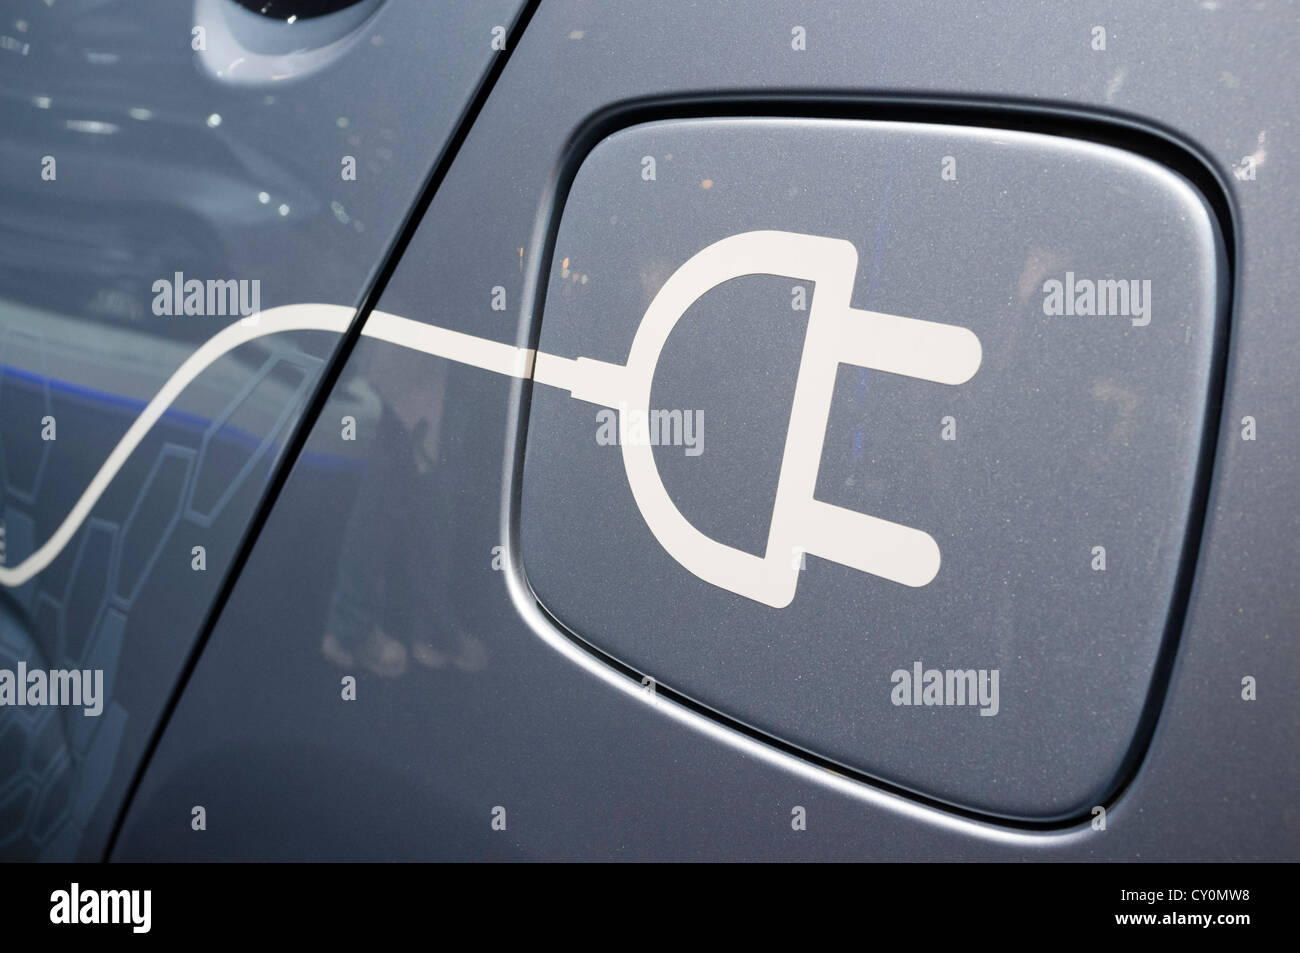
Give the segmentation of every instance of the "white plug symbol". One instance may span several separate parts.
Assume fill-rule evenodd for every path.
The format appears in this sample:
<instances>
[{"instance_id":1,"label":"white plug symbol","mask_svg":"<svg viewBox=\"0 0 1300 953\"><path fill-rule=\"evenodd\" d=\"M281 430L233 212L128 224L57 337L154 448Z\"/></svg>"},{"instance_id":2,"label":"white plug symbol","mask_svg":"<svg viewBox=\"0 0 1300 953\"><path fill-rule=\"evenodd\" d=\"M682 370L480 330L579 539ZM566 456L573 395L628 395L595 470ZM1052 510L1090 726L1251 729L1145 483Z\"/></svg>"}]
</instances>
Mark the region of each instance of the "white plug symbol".
<instances>
[{"instance_id":1,"label":"white plug symbol","mask_svg":"<svg viewBox=\"0 0 1300 953\"><path fill-rule=\"evenodd\" d=\"M680 317L709 290L736 277L764 274L815 282L765 554L759 557L708 538L684 518L664 488L649 443L624 440L621 453L631 490L648 527L665 550L686 569L712 584L773 607L784 608L794 599L799 573L796 552L804 552L915 588L929 583L939 571L941 553L933 537L921 530L815 500L814 495L837 367L842 363L952 385L967 382L981 366L982 348L976 335L964 327L851 308L849 304L857 266L857 249L846 240L777 231L755 231L733 235L703 249L674 272L651 302L634 336L626 367L582 358L574 361L538 352L533 378L568 389L575 398L648 415L652 380L663 347Z\"/></svg>"},{"instance_id":2,"label":"white plug symbol","mask_svg":"<svg viewBox=\"0 0 1300 953\"><path fill-rule=\"evenodd\" d=\"M621 440L625 470L638 507L655 538L682 566L711 584L779 609L793 601L804 552L916 588L928 584L938 572L941 553L932 537L920 530L813 499L837 366L844 363L951 385L964 383L977 372L983 355L977 336L963 327L850 308L849 303L857 265L857 250L846 240L776 231L754 231L728 237L696 253L667 280L649 306L635 334L626 366L532 351L377 310L369 313L363 335L497 373L563 388L576 398L648 417L652 379L665 342L680 317L709 290L733 278L764 273L815 282L767 544L762 558L707 538L683 517L663 487L649 442ZM205 368L244 342L285 330L347 330L355 311L346 305L297 304L275 307L217 332L182 363L128 429L62 522L43 544L14 565L0 565L0 586L18 587L37 575L62 552L127 459L174 400Z\"/></svg>"}]
</instances>

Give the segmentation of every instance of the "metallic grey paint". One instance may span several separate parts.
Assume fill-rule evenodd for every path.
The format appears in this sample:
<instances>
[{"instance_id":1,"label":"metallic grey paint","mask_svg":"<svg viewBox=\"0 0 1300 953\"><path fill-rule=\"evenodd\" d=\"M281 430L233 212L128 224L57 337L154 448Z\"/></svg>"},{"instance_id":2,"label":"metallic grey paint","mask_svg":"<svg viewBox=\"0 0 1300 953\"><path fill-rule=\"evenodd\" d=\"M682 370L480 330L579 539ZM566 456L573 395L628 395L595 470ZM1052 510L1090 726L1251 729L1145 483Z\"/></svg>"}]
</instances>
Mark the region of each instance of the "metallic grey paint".
<instances>
[{"instance_id":1,"label":"metallic grey paint","mask_svg":"<svg viewBox=\"0 0 1300 953\"><path fill-rule=\"evenodd\" d=\"M387 411L367 432L367 474L355 499L340 499L306 458L299 460L144 778L114 857L469 857L819 859L1283 859L1297 856L1300 706L1295 694L1295 445L1287 429L1300 411L1292 381L1300 346L1293 329L1296 149L1289 147L1296 110L1294 13L1285 8L1187 8L1175 16L1146 6L938 3L788 10L780 5L545 3L531 22L406 253L379 307L506 342L528 343L537 334L539 269L551 267L549 235L557 189L591 143L575 139L590 118L621 101L802 92L814 111L822 93L840 94L865 119L884 101L902 97L1040 105L1065 122L1076 109L1176 138L1204 160L1227 194L1236 266L1226 389L1203 539L1161 714L1138 772L1109 805L1108 829L1033 830L984 822L841 777L733 731L667 698L646 696L635 681L576 647L531 602L509 539L520 489L514 464L529 387L384 344L360 343L340 384L379 392ZM333 664L320 649L338 600L387 591L382 610L350 612L357 633L381 631L403 646L404 673L385 677ZM339 406L324 410L309 447L321 451L337 442ZM195 836L185 822L192 803L209 806L210 831ZM338 679L349 670L361 678L357 702L340 702ZM1255 180L1236 179L1231 170L1248 153L1260 160ZM1248 413L1260 421L1260 440L1241 441L1238 421ZM512 306L506 316L489 308L490 290L502 285ZM1108 51L1089 50L1089 28L1108 26ZM1259 701L1240 700L1242 676L1260 678ZM790 26L807 27L808 51L790 50ZM808 808L808 831L790 830L792 806ZM490 829L492 807L508 808L508 831ZM492 571L493 547L505 545L504 571Z\"/></svg>"},{"instance_id":2,"label":"metallic grey paint","mask_svg":"<svg viewBox=\"0 0 1300 953\"><path fill-rule=\"evenodd\" d=\"M490 27L513 19L519 5L508 2L445 5L389 4L360 25L337 13L353 42L326 49L305 73L239 85L208 71L191 46L194 15L215 31L221 18L248 14L229 3L72 2L11 4L0 31L15 43L0 44L0 104L6 119L0 150L0 439L7 566L17 564L52 534L141 409L192 351L232 321L228 315L158 316L153 282L185 278L258 280L261 307L317 300L357 307L492 56ZM99 719L52 708L0 710L0 858L102 858L136 772L271 475L339 339L336 335L304 331L245 344L206 370L149 433L59 558L30 583L0 593L0 664L103 668L111 698ZM348 474L346 454L335 453L320 465ZM207 570L191 571L194 545L206 547ZM355 182L340 176L345 154L358 160ZM41 440L42 417L57 420L56 441ZM306 45L322 41L328 17L314 23ZM41 176L46 155L55 159L53 180Z\"/></svg>"}]
</instances>

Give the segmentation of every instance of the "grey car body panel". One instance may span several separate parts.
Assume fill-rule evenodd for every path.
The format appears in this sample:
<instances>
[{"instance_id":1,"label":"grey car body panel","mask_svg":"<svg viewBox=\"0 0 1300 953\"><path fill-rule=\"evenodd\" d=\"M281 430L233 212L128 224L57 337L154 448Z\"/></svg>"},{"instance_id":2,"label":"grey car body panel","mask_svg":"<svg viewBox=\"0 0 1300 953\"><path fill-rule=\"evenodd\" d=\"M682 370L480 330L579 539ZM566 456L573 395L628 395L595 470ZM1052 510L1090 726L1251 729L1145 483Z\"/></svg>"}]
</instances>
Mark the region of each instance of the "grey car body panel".
<instances>
[{"instance_id":1,"label":"grey car body panel","mask_svg":"<svg viewBox=\"0 0 1300 953\"><path fill-rule=\"evenodd\" d=\"M238 60L293 31L227 2L198 3L72 2L26 4L5 14L0 90L6 121L0 152L0 450L6 567L17 566L54 533L146 405L201 343L234 321L230 315L158 315L153 308L157 280L257 280L261 308L317 300L358 307L492 58L492 28L515 18L518 3L390 4L311 20L289 45L303 48L258 82ZM74 709L5 708L0 714L0 858L102 858L130 786L266 486L341 336L306 330L259 338L208 365L148 433L53 562L27 583L0 591L0 667L104 669L107 699L97 719ZM317 463L343 480L357 471L345 450ZM192 547L205 547L206 571L192 571ZM192 28L201 24L214 42L200 51ZM56 420L55 440L41 439L46 415ZM356 179L343 177L345 156L356 160Z\"/></svg>"},{"instance_id":2,"label":"grey car body panel","mask_svg":"<svg viewBox=\"0 0 1300 953\"><path fill-rule=\"evenodd\" d=\"M1227 293L1226 264L1211 209L1183 178L1129 152L1054 136L930 123L737 119L651 122L615 132L586 156L564 201L537 346L540 353L623 363L649 304L673 266L728 235L766 228L846 239L859 250L852 306L969 328L983 349L980 368L958 387L842 363L835 376L815 499L930 533L942 554L938 575L915 587L807 555L790 605L775 609L685 572L654 540L629 492L623 455L599 423L611 413L554 387L534 386L529 411L520 508L522 569L545 609L585 641L697 702L848 768L969 809L1026 820L1070 819L1109 799L1138 732L1172 606L1198 474L1204 415ZM806 327L817 320L822 286L796 275L735 278L702 295L681 317L659 358L649 408L666 425L649 427L658 475L684 518L712 540L764 556L798 377ZM1042 285L1072 276L1139 280L1143 314L1045 315ZM945 712L923 704L921 670L973 672L985 702L956 675ZM642 157L659 156L656 179L640 180ZM957 180L942 179L943 156L956 159Z\"/></svg>"},{"instance_id":3,"label":"grey car body panel","mask_svg":"<svg viewBox=\"0 0 1300 953\"><path fill-rule=\"evenodd\" d=\"M602 135L645 118L778 111L794 117L827 109L865 119L899 111L994 112L1016 127L1103 119L1117 135L1171 141L1203 163L1228 199L1221 210L1234 282L1223 404L1207 406L1214 475L1183 571L1191 585L1185 615L1175 621L1158 720L1128 778L1108 801L1104 831L1083 820L1044 825L996 823L839 773L691 707L688 700L645 691L631 672L573 642L534 602L517 558L520 461L530 386L391 344L361 340L292 472L143 777L113 854L114 858L475 857L766 859L1294 859L1300 851L1297 667L1295 444L1290 435L1300 402L1291 381L1300 351L1290 308L1300 290L1290 251L1295 243L1297 151L1294 147L1296 26L1293 10L1206 5L1173 11L1122 5L917 4L822 8L667 2L652 4L546 3L539 8L477 119L378 306L381 310L521 346L536 340L557 205L578 162ZM364 467L354 496L345 497L312 458L338 447L345 395L368 390L381 396L379 416L359 421ZM359 651L339 664L321 651L326 635L357 649L377 631L402 649L370 673ZM208 830L190 830L192 806L206 806ZM1242 700L1244 677L1259 679L1258 701ZM356 701L342 700L341 678L358 678ZM1240 439L1244 416L1256 419L1258 440ZM1091 49L1093 26L1107 28L1106 50ZM806 808L807 831L791 829L793 808ZM793 26L806 30L807 50L791 49ZM489 307L496 287L504 288L509 311ZM1244 156L1253 157L1255 177L1237 176Z\"/></svg>"}]
</instances>

